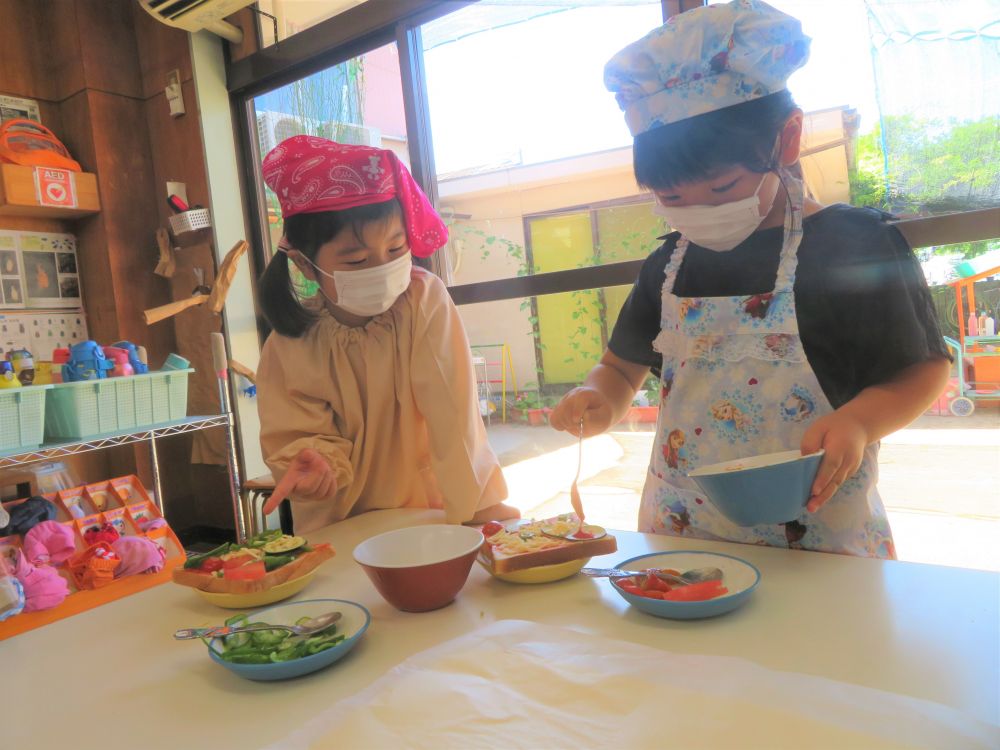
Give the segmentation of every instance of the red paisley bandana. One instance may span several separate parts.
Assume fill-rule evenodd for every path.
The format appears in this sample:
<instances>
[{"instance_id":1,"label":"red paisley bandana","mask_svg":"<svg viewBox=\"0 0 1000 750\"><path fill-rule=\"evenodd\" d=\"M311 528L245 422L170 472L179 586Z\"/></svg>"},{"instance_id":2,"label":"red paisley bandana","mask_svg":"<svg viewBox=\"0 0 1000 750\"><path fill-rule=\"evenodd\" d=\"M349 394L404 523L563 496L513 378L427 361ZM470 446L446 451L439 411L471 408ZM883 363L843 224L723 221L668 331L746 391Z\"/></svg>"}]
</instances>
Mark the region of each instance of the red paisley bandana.
<instances>
[{"instance_id":1,"label":"red paisley bandana","mask_svg":"<svg viewBox=\"0 0 1000 750\"><path fill-rule=\"evenodd\" d=\"M285 219L298 214L340 210L397 199L402 207L411 252L417 257L427 257L445 244L448 237L447 228L409 172L392 151L373 147L342 144L319 137L300 135L284 140L263 159L263 173L266 184L276 193Z\"/></svg>"}]
</instances>

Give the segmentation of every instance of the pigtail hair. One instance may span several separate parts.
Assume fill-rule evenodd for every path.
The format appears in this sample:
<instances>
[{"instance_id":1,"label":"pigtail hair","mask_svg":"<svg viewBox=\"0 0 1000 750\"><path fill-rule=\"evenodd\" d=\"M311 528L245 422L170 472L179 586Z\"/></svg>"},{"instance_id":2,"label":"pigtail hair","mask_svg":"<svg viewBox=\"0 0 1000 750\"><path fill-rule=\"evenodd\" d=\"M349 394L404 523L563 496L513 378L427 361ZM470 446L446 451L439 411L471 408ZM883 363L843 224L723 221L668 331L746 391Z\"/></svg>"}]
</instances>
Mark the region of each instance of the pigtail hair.
<instances>
[{"instance_id":1,"label":"pigtail hair","mask_svg":"<svg viewBox=\"0 0 1000 750\"><path fill-rule=\"evenodd\" d=\"M286 253L278 251L274 254L258 282L259 299L264 316L271 328L281 335L292 338L299 338L305 334L317 320L317 314L303 307L296 294L288 266L290 261Z\"/></svg>"}]
</instances>

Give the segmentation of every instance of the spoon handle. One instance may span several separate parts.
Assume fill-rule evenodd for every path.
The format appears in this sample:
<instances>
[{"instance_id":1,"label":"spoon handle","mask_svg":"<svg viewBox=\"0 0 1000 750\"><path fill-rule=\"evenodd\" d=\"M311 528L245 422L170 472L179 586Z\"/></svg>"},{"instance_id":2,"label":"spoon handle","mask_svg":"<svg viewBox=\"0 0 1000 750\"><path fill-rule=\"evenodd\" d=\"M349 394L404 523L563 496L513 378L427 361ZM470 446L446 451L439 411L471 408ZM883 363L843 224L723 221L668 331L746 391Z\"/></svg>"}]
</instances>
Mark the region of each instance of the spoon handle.
<instances>
[{"instance_id":1,"label":"spoon handle","mask_svg":"<svg viewBox=\"0 0 1000 750\"><path fill-rule=\"evenodd\" d=\"M250 632L272 630L281 630L296 634L297 630L289 626L262 624L257 625L239 626L224 626L201 628L189 628L176 630L173 637L178 640L185 640L199 638L216 638L243 632Z\"/></svg>"},{"instance_id":2,"label":"spoon handle","mask_svg":"<svg viewBox=\"0 0 1000 750\"><path fill-rule=\"evenodd\" d=\"M578 463L575 477L572 483L570 493L571 501L571 505L579 520L579 527L578 531L582 531L585 518L582 502L578 487L578 482L582 467L582 447L584 436L584 421L581 415L579 427L578 452Z\"/></svg>"},{"instance_id":3,"label":"spoon handle","mask_svg":"<svg viewBox=\"0 0 1000 750\"><path fill-rule=\"evenodd\" d=\"M608 569L594 568L585 567L581 569L581 573L586 576L596 578L619 578L641 576L645 576L648 571L632 571L612 568ZM662 572L653 572L656 577L669 583L680 584L684 585L691 582L685 579L660 571Z\"/></svg>"},{"instance_id":4,"label":"spoon handle","mask_svg":"<svg viewBox=\"0 0 1000 750\"><path fill-rule=\"evenodd\" d=\"M580 572L586 576L596 578L606 578L640 576L645 575L645 571L631 571L614 568L599 568L583 567Z\"/></svg>"}]
</instances>

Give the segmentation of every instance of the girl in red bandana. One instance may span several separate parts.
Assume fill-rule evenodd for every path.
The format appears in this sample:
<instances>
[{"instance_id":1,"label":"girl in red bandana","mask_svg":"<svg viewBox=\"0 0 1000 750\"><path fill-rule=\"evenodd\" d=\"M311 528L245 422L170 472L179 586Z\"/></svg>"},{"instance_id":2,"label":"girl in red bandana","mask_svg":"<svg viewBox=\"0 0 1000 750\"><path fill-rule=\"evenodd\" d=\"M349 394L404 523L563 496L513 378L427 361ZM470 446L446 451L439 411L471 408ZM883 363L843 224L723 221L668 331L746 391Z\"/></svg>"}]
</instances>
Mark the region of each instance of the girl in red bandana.
<instances>
[{"instance_id":1,"label":"girl in red bandana","mask_svg":"<svg viewBox=\"0 0 1000 750\"><path fill-rule=\"evenodd\" d=\"M404 507L442 507L450 523L517 517L518 511L503 504L508 491L498 462L489 446L480 415L469 346L460 318L441 280L412 264L410 256L427 257L446 243L448 230L394 152L371 147L346 145L311 136L296 136L281 143L263 159L264 180L278 197L284 220L284 238L260 281L261 305L274 331L265 344L257 375L262 452L278 483L264 510L271 513L286 496L292 500L296 530L305 532L368 510ZM300 301L290 276L289 261L319 287L317 296Z\"/></svg>"}]
</instances>

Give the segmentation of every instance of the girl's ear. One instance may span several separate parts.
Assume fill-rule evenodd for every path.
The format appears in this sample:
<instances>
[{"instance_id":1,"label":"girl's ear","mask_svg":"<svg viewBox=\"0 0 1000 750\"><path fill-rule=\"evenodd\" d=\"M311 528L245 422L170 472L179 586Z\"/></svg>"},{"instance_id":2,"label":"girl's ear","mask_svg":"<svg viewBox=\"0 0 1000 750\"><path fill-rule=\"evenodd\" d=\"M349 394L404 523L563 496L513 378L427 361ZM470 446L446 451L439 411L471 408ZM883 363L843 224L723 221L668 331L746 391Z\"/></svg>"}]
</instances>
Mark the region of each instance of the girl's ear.
<instances>
[{"instance_id":1,"label":"girl's ear","mask_svg":"<svg viewBox=\"0 0 1000 750\"><path fill-rule=\"evenodd\" d=\"M285 252L293 262L301 273L310 281L317 281L317 279L314 268L300 251L293 249L287 249Z\"/></svg>"},{"instance_id":2,"label":"girl's ear","mask_svg":"<svg viewBox=\"0 0 1000 750\"><path fill-rule=\"evenodd\" d=\"M781 132L781 143L779 153L779 159L781 166L788 167L793 165L798 161L800 156L804 117L802 110L796 108L786 121Z\"/></svg>"}]
</instances>

